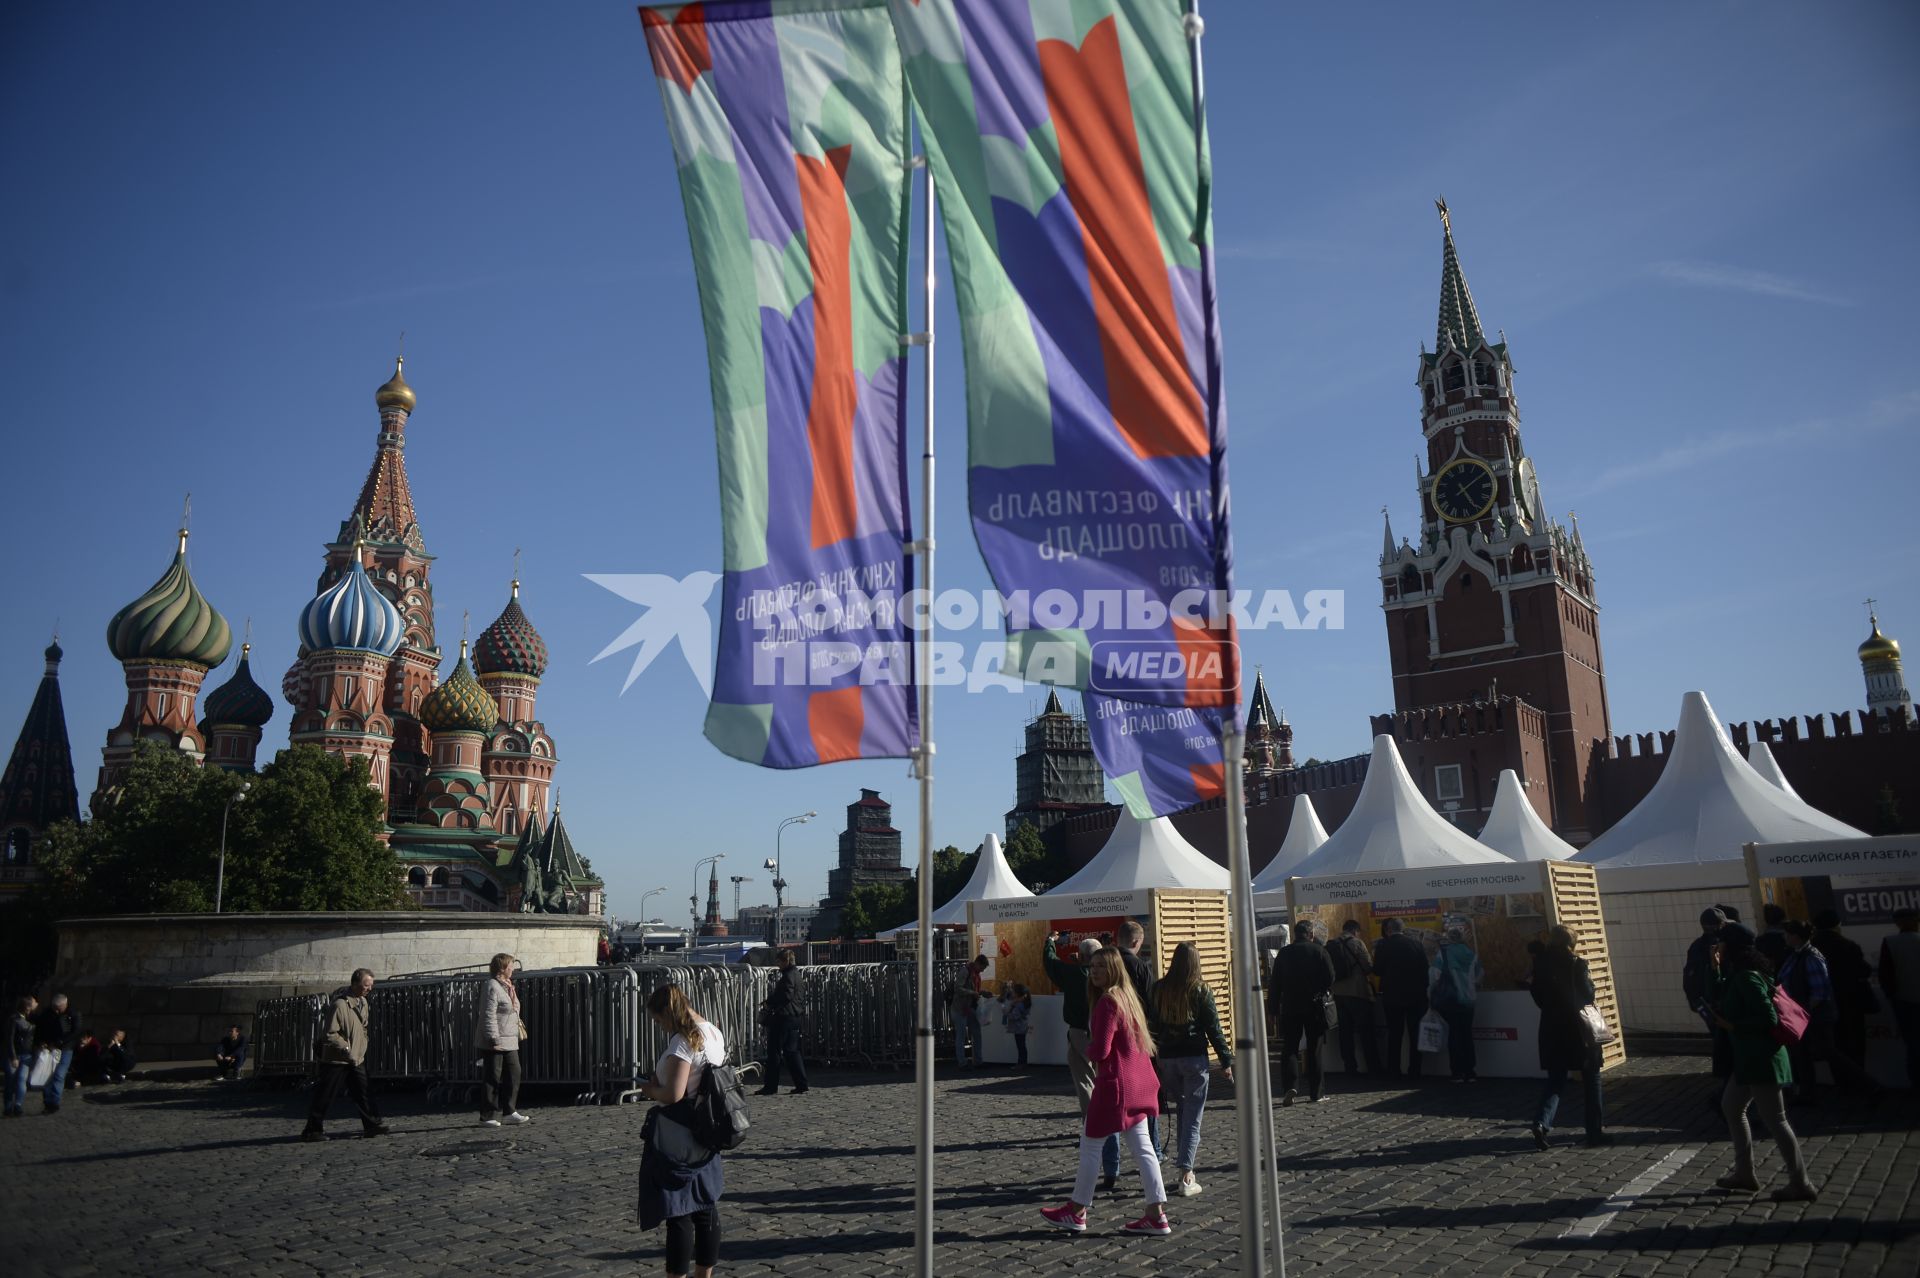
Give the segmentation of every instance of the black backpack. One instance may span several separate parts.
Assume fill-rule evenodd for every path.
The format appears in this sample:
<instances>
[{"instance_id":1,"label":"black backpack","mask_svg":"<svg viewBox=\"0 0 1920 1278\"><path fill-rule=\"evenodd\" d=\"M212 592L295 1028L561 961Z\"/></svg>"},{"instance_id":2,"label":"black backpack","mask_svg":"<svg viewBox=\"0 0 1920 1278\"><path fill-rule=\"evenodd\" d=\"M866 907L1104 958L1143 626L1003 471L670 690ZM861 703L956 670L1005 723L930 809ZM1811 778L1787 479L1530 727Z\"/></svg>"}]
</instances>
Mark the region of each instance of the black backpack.
<instances>
[{"instance_id":1,"label":"black backpack","mask_svg":"<svg viewBox=\"0 0 1920 1278\"><path fill-rule=\"evenodd\" d=\"M686 1099L683 1121L699 1144L716 1151L732 1150L743 1142L751 1125L743 1085L735 1068L728 1062L708 1065L696 1092Z\"/></svg>"}]
</instances>

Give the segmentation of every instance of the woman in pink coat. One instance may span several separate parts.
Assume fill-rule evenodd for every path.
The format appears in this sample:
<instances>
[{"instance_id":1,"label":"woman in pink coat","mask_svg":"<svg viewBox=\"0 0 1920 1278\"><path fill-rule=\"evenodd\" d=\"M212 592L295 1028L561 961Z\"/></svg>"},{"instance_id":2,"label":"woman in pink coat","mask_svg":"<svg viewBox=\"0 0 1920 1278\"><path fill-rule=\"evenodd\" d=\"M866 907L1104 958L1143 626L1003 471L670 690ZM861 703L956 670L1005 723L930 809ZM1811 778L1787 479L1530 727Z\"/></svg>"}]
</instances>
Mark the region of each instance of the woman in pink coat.
<instances>
[{"instance_id":1,"label":"woman in pink coat","mask_svg":"<svg viewBox=\"0 0 1920 1278\"><path fill-rule=\"evenodd\" d=\"M1041 1212L1051 1225L1076 1233L1087 1229L1087 1210L1100 1169L1102 1147L1109 1136L1117 1134L1140 1170L1146 1202L1146 1214L1123 1227L1126 1233L1168 1235L1172 1230L1164 1209L1166 1196L1160 1168L1148 1134L1147 1119L1158 1112L1159 1081L1152 1059L1154 1051L1144 1011L1128 977L1119 950L1110 948L1097 952L1087 966L1089 990L1095 1001L1090 1017L1087 1057L1097 1070L1080 1143L1078 1173L1072 1200Z\"/></svg>"}]
</instances>

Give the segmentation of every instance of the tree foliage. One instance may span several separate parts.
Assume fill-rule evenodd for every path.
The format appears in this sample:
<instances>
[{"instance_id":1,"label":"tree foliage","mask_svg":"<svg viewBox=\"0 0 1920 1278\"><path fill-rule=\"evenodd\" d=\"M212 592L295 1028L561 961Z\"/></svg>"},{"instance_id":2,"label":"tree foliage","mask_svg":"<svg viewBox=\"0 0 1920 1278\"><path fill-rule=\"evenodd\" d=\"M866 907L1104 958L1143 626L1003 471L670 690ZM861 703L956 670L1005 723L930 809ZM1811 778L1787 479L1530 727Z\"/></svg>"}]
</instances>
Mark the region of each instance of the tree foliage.
<instances>
[{"instance_id":1,"label":"tree foliage","mask_svg":"<svg viewBox=\"0 0 1920 1278\"><path fill-rule=\"evenodd\" d=\"M1049 848L1043 837L1031 822L1022 821L1005 847L1005 855L1010 870L1020 882L1031 890L1040 891L1065 881L1073 873L1064 853Z\"/></svg>"},{"instance_id":2,"label":"tree foliage","mask_svg":"<svg viewBox=\"0 0 1920 1278\"><path fill-rule=\"evenodd\" d=\"M35 888L55 918L85 913L193 912L213 909L219 865L223 814L227 814L224 909L231 912L394 909L408 906L398 861L379 837L385 812L364 760L342 758L310 745L284 750L256 776L200 766L179 752L148 744L139 750L115 799L86 824L63 823L49 831L40 860L48 879ZM242 800L228 802L248 783L251 787Z\"/></svg>"},{"instance_id":3,"label":"tree foliage","mask_svg":"<svg viewBox=\"0 0 1920 1278\"><path fill-rule=\"evenodd\" d=\"M872 937L876 932L898 927L914 918L916 900L912 883L870 883L854 887L841 911L840 935L846 939L860 939Z\"/></svg>"}]
</instances>

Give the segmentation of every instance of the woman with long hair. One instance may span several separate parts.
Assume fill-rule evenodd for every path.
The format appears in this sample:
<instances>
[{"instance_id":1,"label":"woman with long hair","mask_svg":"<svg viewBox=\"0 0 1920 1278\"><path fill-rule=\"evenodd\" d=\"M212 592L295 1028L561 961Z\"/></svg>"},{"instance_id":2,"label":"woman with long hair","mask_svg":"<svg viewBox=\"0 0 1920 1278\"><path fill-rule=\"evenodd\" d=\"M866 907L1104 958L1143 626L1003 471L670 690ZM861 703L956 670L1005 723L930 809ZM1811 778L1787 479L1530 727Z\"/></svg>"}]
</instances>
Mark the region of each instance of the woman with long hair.
<instances>
[{"instance_id":1,"label":"woman with long hair","mask_svg":"<svg viewBox=\"0 0 1920 1278\"><path fill-rule=\"evenodd\" d=\"M1613 1143L1603 1130L1600 1047L1589 1043L1581 1011L1594 1002L1595 992L1587 961L1575 955L1576 937L1570 929L1557 925L1549 929L1546 941L1534 961L1528 992L1540 1010L1538 1042L1540 1064L1547 1076L1531 1132L1539 1149L1546 1150L1562 1093L1570 1072L1577 1069L1582 1074L1586 1144L1595 1147Z\"/></svg>"},{"instance_id":2,"label":"woman with long hair","mask_svg":"<svg viewBox=\"0 0 1920 1278\"><path fill-rule=\"evenodd\" d=\"M1724 925L1713 957L1717 972L1711 997L1717 1024L1728 1032L1733 1046L1734 1071L1723 1096L1722 1111L1729 1127L1735 1155L1735 1170L1715 1182L1720 1188L1733 1192L1755 1192L1760 1188L1755 1172L1752 1135L1746 1112L1751 1103L1773 1133L1790 1175L1789 1183L1771 1194L1774 1201L1813 1201L1818 1192L1807 1176L1801 1148L1786 1115L1784 1088L1793 1081L1787 1051L1774 1037L1779 1018L1774 1002L1775 984L1770 963L1755 946L1754 933L1738 923Z\"/></svg>"},{"instance_id":3,"label":"woman with long hair","mask_svg":"<svg viewBox=\"0 0 1920 1278\"><path fill-rule=\"evenodd\" d=\"M709 1066L724 1063L727 1051L719 1030L692 1009L680 987L668 984L655 989L646 1002L653 1025L669 1039L651 1078L638 1089L659 1106L649 1112L642 1134L645 1147L641 1162L638 1212L640 1226L647 1231L663 1223L666 1227L665 1273L671 1278L709 1278L718 1257L721 1236L718 1204L724 1189L721 1154L698 1144L676 1110L682 1101L696 1094Z\"/></svg>"},{"instance_id":4,"label":"woman with long hair","mask_svg":"<svg viewBox=\"0 0 1920 1278\"><path fill-rule=\"evenodd\" d=\"M1087 1229L1087 1207L1091 1200L1106 1138L1117 1134L1133 1156L1142 1179L1147 1212L1123 1228L1128 1233L1163 1235L1172 1233L1165 1211L1166 1193L1146 1123L1158 1110L1159 1080L1153 1066L1154 1048L1143 1007L1133 988L1119 951L1110 947L1094 954L1086 971L1092 1001L1087 1055L1096 1072L1091 1100L1087 1108L1079 1150L1079 1164L1073 1197L1063 1205L1042 1210L1042 1215L1051 1225L1079 1234Z\"/></svg>"},{"instance_id":5,"label":"woman with long hair","mask_svg":"<svg viewBox=\"0 0 1920 1278\"><path fill-rule=\"evenodd\" d=\"M1224 1079L1232 1081L1232 1054L1222 1031L1214 995L1202 979L1198 949L1191 941L1176 945L1166 973L1155 986L1150 1013L1150 1028L1158 1056L1160 1077L1175 1099L1177 1134L1174 1163L1180 1174L1170 1190L1184 1196L1197 1195L1202 1189L1193 1172L1210 1080L1209 1045L1221 1062Z\"/></svg>"}]
</instances>

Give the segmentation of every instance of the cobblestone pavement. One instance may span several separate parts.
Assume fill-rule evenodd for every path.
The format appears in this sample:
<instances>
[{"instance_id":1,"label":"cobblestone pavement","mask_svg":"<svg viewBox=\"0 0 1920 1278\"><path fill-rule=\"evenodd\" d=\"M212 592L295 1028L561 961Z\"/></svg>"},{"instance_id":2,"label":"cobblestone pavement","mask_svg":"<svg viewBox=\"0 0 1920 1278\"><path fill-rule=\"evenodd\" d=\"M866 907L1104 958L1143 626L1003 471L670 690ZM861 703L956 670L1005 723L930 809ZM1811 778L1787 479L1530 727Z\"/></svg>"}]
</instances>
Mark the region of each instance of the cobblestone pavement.
<instances>
[{"instance_id":1,"label":"cobblestone pavement","mask_svg":"<svg viewBox=\"0 0 1920 1278\"><path fill-rule=\"evenodd\" d=\"M382 1097L396 1135L360 1140L342 1100L327 1145L297 1143L305 1093L258 1085L141 1081L80 1091L52 1118L31 1097L26 1118L0 1123L0 1270L10 1275L224 1274L659 1273L660 1240L632 1223L641 1109L529 1105L535 1121L522 1129L479 1129L474 1116L405 1091ZM1730 1157L1697 1060L1644 1058L1608 1075L1606 1100L1616 1146L1589 1152L1571 1132L1542 1155L1524 1132L1537 1084L1517 1080L1365 1089L1334 1075L1331 1101L1279 1110L1290 1274L1391 1275L1808 1275L1920 1274L1920 1106L1903 1097L1871 1109L1839 1099L1794 1115L1822 1193L1818 1203L1787 1205L1713 1190ZM1205 1193L1172 1203L1173 1238L1134 1238L1117 1229L1139 1212L1138 1179L1124 1171L1120 1199L1096 1202L1089 1234L1074 1238L1043 1229L1035 1209L1064 1198L1073 1172L1074 1112L1062 1069L964 1075L943 1067L938 1089L940 1275L1231 1273L1238 1252L1233 1089L1216 1081L1198 1169ZM911 1261L912 1081L900 1075L823 1074L808 1095L756 1101L751 1140L727 1158L722 1273L743 1275L898 1274ZM1780 1183L1778 1153L1763 1144L1762 1181ZM1646 1190L1630 1200L1607 1200L1638 1180Z\"/></svg>"}]
</instances>

